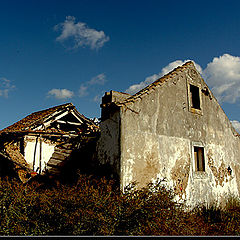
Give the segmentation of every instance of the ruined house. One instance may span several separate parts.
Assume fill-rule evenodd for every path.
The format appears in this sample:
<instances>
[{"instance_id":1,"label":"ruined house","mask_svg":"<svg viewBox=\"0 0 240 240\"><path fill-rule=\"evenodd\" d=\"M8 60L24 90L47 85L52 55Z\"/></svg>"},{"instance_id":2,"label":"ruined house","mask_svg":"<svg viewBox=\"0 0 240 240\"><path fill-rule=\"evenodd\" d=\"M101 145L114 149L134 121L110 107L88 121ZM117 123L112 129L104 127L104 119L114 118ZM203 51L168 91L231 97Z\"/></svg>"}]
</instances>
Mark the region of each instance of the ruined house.
<instances>
[{"instance_id":1,"label":"ruined house","mask_svg":"<svg viewBox=\"0 0 240 240\"><path fill-rule=\"evenodd\" d=\"M25 183L34 176L47 174L58 175L70 160L72 155L84 145L84 147L91 137L96 137L99 127L91 120L80 114L72 103L69 103L53 107L48 109L32 113L21 120L6 128L0 131L0 142L1 172L6 173L12 167L14 171L18 174L19 178ZM75 161L83 161L82 156L75 157Z\"/></svg>"},{"instance_id":2,"label":"ruined house","mask_svg":"<svg viewBox=\"0 0 240 240\"><path fill-rule=\"evenodd\" d=\"M113 173L117 175L122 189L132 182L136 182L139 188L158 179L165 180L165 184L176 193L179 201L186 200L189 205L195 205L199 203L210 203L223 200L224 196L234 195L239 197L240 185L240 142L239 135L236 131L199 73L196 69L193 62L189 61L154 82L132 96L128 94L114 91L106 92L102 99L101 109L102 108L100 128L101 134L97 147L99 162L104 165L110 165Z\"/></svg>"},{"instance_id":3,"label":"ruined house","mask_svg":"<svg viewBox=\"0 0 240 240\"><path fill-rule=\"evenodd\" d=\"M134 95L114 91L106 92L102 99L101 122L99 126L89 119L80 114L71 103L61 105L31 114L10 126L0 131L0 173L8 174L9 165L25 184L36 175L58 175L67 168L74 169L78 167L88 169L98 168L103 174L107 173L118 180L122 190L129 184L136 182L138 189L151 182L163 180L167 187L173 189L179 201L184 200L191 206L201 203L221 202L228 195L239 196L240 190L240 136L236 131L192 62L190 61L177 68L157 80ZM69 162L78 164L72 164L68 165Z\"/></svg>"}]
</instances>

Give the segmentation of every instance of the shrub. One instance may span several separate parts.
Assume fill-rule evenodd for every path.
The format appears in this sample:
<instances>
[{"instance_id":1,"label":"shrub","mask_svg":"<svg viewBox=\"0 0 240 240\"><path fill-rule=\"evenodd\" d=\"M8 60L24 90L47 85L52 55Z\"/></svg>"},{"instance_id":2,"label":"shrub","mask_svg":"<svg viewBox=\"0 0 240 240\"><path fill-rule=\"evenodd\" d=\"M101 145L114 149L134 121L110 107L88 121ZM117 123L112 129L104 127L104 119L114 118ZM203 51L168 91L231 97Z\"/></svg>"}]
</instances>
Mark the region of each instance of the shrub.
<instances>
[{"instance_id":1,"label":"shrub","mask_svg":"<svg viewBox=\"0 0 240 240\"><path fill-rule=\"evenodd\" d=\"M212 235L235 235L240 233L240 204L238 199L229 199L224 209L217 208L212 206L208 208L199 207L187 212L183 210L183 205L174 202L174 195L172 191L166 189L160 182L156 184L150 184L146 187L139 190L135 189L134 183L122 193L116 186L115 182L104 178L98 179L84 175L80 175L78 181L74 185L62 184L58 184L52 185L33 182L25 186L16 180L0 179L0 235L32 235L36 236L43 235L102 235L106 236L115 235Z\"/></svg>"}]
</instances>

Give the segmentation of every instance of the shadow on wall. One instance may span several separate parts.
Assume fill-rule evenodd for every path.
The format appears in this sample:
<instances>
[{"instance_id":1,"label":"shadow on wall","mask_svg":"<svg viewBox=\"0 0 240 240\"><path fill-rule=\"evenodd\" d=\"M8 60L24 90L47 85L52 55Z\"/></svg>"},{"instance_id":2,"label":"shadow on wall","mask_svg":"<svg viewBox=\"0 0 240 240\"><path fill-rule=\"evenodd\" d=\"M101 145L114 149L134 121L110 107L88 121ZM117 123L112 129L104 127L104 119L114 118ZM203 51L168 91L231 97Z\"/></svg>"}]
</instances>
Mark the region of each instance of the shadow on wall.
<instances>
[{"instance_id":1,"label":"shadow on wall","mask_svg":"<svg viewBox=\"0 0 240 240\"><path fill-rule=\"evenodd\" d=\"M60 183L67 184L73 184L77 183L79 178L80 174L85 174L90 176L94 176L96 179L104 177L107 179L113 179L117 186L119 182L119 177L113 173L112 168L109 164L99 165L96 152L96 142L98 141L98 137L86 139L86 142L83 141L81 148L73 150L68 160L65 164L61 166L59 174L55 175L48 172L42 175L37 174L28 180L24 185L33 182L37 182L41 184L40 188L44 188L53 187ZM20 179L15 167L14 163L1 156L0 157L0 177L3 178L7 177L9 179Z\"/></svg>"},{"instance_id":2,"label":"shadow on wall","mask_svg":"<svg viewBox=\"0 0 240 240\"><path fill-rule=\"evenodd\" d=\"M63 167L59 176L59 181L63 183L68 183L72 184L77 182L79 177L79 174L83 174L92 175L96 178L100 178L104 177L108 179L113 179L117 182L119 182L119 177L114 174L110 165L111 164L100 165L98 160L97 158L96 143L98 139L99 138L94 138L86 143L86 144L83 148L73 150L70 156L70 158Z\"/></svg>"}]
</instances>

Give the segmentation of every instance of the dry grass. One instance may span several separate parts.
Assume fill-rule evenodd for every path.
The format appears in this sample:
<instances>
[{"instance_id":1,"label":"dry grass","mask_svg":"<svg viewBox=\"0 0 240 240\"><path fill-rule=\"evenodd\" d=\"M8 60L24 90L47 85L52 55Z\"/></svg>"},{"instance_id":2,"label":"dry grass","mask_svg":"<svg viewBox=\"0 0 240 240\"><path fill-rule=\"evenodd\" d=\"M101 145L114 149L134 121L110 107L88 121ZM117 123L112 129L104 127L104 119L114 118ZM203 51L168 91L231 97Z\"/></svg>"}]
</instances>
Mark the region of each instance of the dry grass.
<instances>
[{"instance_id":1,"label":"dry grass","mask_svg":"<svg viewBox=\"0 0 240 240\"><path fill-rule=\"evenodd\" d=\"M59 184L52 187L44 187L38 183L34 182L27 186L24 186L16 180L0 179L0 235L32 235L36 236L43 235L135 235L196 235L238 235L240 232L240 203L238 199L229 199L224 210L214 207L207 209L203 207L196 208L190 212L185 212L182 205L174 203L174 196L172 192L165 189L160 183L155 186L150 185L142 190L135 190L131 186L124 195L116 188L113 181L106 180L105 178L97 179L83 175L80 175L77 183L73 185Z\"/></svg>"}]
</instances>

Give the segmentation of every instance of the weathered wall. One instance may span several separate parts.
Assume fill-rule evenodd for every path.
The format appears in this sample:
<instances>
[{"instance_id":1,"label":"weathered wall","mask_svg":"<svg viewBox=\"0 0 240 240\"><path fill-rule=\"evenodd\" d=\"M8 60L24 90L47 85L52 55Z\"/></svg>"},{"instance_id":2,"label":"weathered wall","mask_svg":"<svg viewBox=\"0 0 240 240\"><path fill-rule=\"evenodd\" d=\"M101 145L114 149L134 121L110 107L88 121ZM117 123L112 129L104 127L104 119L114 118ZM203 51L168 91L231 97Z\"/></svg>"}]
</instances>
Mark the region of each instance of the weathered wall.
<instances>
[{"instance_id":1,"label":"weathered wall","mask_svg":"<svg viewBox=\"0 0 240 240\"><path fill-rule=\"evenodd\" d=\"M133 102L121 107L121 157L121 181L122 187L134 181L138 182L140 187L158 178L166 178L168 183L178 195L179 199L187 199L189 204L194 205L198 202L208 202L215 201L215 199L224 197L227 193L238 194L240 187L239 181L240 175L239 161L240 155L240 141L225 114L211 93L209 94L201 92L201 104L202 110L198 112L191 111L189 107L189 83L196 84L202 89L206 89L207 86L195 69L193 65L189 65L183 71L171 76L170 78ZM194 164L194 156L193 147L198 145L204 147L205 159L205 172L196 171ZM230 175L228 167L232 170Z\"/></svg>"},{"instance_id":2,"label":"weathered wall","mask_svg":"<svg viewBox=\"0 0 240 240\"><path fill-rule=\"evenodd\" d=\"M40 166L40 150L41 150L41 173L45 168L47 163L51 157L54 151L55 144L50 141L43 139L41 139L41 142L40 142L40 138L38 138L35 136L25 136L25 144L24 155L26 160L31 167L32 168L33 168L34 154L35 152L35 158L34 171L39 170L37 171L39 174ZM40 143L43 145L40 147Z\"/></svg>"},{"instance_id":3,"label":"weathered wall","mask_svg":"<svg viewBox=\"0 0 240 240\"><path fill-rule=\"evenodd\" d=\"M114 174L116 174L119 178L120 168L120 146L119 139L120 141L119 132L119 123L120 125L119 111L115 111L114 113L110 114L109 118L104 121L100 123L101 134L99 139L97 143L97 158L98 158L101 165L109 165L111 168Z\"/></svg>"}]
</instances>

